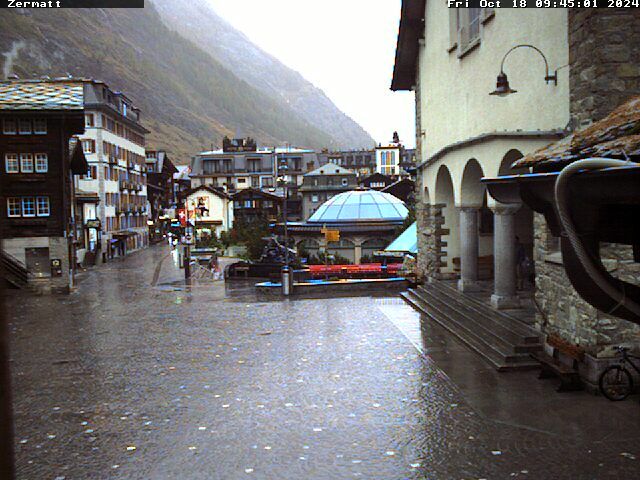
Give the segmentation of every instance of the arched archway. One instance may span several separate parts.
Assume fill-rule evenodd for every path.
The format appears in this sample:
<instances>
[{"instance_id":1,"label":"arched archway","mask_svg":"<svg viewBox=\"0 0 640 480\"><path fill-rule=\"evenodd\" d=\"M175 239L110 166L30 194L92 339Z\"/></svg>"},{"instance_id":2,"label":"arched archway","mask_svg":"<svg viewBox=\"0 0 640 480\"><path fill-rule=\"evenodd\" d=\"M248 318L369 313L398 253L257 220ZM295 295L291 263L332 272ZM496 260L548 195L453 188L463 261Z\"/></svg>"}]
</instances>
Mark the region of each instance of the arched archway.
<instances>
[{"instance_id":1,"label":"arched archway","mask_svg":"<svg viewBox=\"0 0 640 480\"><path fill-rule=\"evenodd\" d=\"M372 239L368 239L362 243L362 256L372 258L374 253L378 251L384 250L390 242L387 240L380 238L374 238Z\"/></svg>"},{"instance_id":2,"label":"arched archway","mask_svg":"<svg viewBox=\"0 0 640 480\"><path fill-rule=\"evenodd\" d=\"M435 188L435 200L436 204L443 205L442 212L445 221L442 228L449 231L447 235L442 235L441 240L447 244L442 251L447 255L442 259L444 264L440 269L440 274L449 274L449 276L455 276L456 271L455 264L459 258L459 218L455 203L454 185L450 171L444 164L439 169L437 174Z\"/></svg>"},{"instance_id":3,"label":"arched archway","mask_svg":"<svg viewBox=\"0 0 640 480\"><path fill-rule=\"evenodd\" d=\"M461 183L461 200L460 202L461 206L480 207L483 203L486 191L486 187L480 181L484 174L481 166L476 159L470 159L465 166L462 176Z\"/></svg>"},{"instance_id":4,"label":"arched archway","mask_svg":"<svg viewBox=\"0 0 640 480\"><path fill-rule=\"evenodd\" d=\"M355 243L350 240L345 238L341 238L338 242L330 242L327 247L327 252L330 256L332 254L336 256L336 262L340 263L340 257L342 257L350 263L355 263Z\"/></svg>"},{"instance_id":5,"label":"arched archway","mask_svg":"<svg viewBox=\"0 0 640 480\"><path fill-rule=\"evenodd\" d=\"M516 149L511 149L505 153L501 161L498 172L498 176L513 175L520 173L526 173L528 168L524 167L515 169L511 167L513 163L524 156L522 152Z\"/></svg>"},{"instance_id":6,"label":"arched archway","mask_svg":"<svg viewBox=\"0 0 640 480\"><path fill-rule=\"evenodd\" d=\"M528 206L524 205L494 203L494 271L494 293L491 300L495 308L511 308L519 306L522 295L533 291L533 284L528 282L533 276L533 259L534 243L533 212ZM518 149L511 149L505 153L501 161L498 174L502 176L526 173L526 169L520 171L512 169L510 165L524 155Z\"/></svg>"}]
</instances>

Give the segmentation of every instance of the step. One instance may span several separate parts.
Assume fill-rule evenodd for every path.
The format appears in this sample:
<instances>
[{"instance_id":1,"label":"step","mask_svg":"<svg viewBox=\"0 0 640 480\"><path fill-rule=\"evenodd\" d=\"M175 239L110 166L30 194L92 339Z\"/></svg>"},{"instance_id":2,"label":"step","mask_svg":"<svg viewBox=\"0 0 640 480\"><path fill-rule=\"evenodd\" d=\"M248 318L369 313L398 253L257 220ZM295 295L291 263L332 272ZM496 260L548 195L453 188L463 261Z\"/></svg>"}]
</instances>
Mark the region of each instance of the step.
<instances>
[{"instance_id":1,"label":"step","mask_svg":"<svg viewBox=\"0 0 640 480\"><path fill-rule=\"evenodd\" d=\"M499 312L492 311L486 312L479 311L473 307L469 307L466 301L466 297L459 293L449 296L445 294L440 290L436 288L427 289L421 288L420 293L436 300L444 305L447 309L455 311L459 315L464 316L472 320L474 328L481 328L497 338L511 345L516 345L516 351L527 352L535 351L540 348L540 343L539 336L523 335L514 332L514 329L498 320ZM508 319L509 323L517 320Z\"/></svg>"},{"instance_id":2,"label":"step","mask_svg":"<svg viewBox=\"0 0 640 480\"><path fill-rule=\"evenodd\" d=\"M423 291L417 292L420 297L435 308L443 315L449 319L454 320L464 328L476 335L483 338L484 342L497 348L506 357L515 353L530 353L541 348L540 344L524 343L523 339L490 319L486 319L476 314L472 311L465 310L463 303L449 300L447 297L442 296L434 290L427 293Z\"/></svg>"},{"instance_id":3,"label":"step","mask_svg":"<svg viewBox=\"0 0 640 480\"><path fill-rule=\"evenodd\" d=\"M435 282L430 284L428 289L423 286L419 287L426 292L430 292L433 289L447 296L451 301L463 304L467 310L472 311L476 314L488 319L493 322L521 337L524 343L540 343L540 334L516 318L502 312L497 311L479 300L471 296L462 294L454 287L448 285L444 282Z\"/></svg>"},{"instance_id":4,"label":"step","mask_svg":"<svg viewBox=\"0 0 640 480\"><path fill-rule=\"evenodd\" d=\"M478 354L494 368L499 371L529 370L539 368L539 363L535 362L527 355L520 355L517 362L507 362L500 354L466 330L457 328L457 324L447 321L447 319L435 314L413 291L409 291L401 293L401 297L409 304L424 315L450 332L460 341Z\"/></svg>"},{"instance_id":5,"label":"step","mask_svg":"<svg viewBox=\"0 0 640 480\"><path fill-rule=\"evenodd\" d=\"M413 290L412 294L417 297L424 307L429 310L436 317L440 318L444 321L454 325L457 331L463 331L469 336L473 337L487 349L493 350L505 363L517 363L521 361L530 361L529 356L520 354L515 350L514 346L503 340L496 337L482 328L478 328L470 319L449 310L439 302L435 301L432 297L426 298Z\"/></svg>"}]
</instances>

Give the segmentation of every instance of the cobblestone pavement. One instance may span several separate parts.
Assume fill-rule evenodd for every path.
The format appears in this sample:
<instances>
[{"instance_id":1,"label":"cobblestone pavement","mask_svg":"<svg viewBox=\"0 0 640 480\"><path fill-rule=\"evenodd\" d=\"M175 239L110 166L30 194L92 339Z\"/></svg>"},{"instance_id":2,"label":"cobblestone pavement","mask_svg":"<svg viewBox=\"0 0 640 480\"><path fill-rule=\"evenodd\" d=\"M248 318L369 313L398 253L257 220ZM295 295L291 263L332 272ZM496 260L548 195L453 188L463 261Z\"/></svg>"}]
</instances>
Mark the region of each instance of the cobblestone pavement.
<instances>
[{"instance_id":1,"label":"cobblestone pavement","mask_svg":"<svg viewBox=\"0 0 640 480\"><path fill-rule=\"evenodd\" d=\"M396 299L351 298L260 301L246 285L226 287L223 282L210 282L182 288L166 247L156 247L87 272L73 295L31 298L19 292L8 300L12 321L12 347L19 478L24 479L376 479L549 479L638 478L640 416L636 398L626 401L624 408L584 393L561 396L530 372L498 376L433 325L415 323ZM556 410L540 411L537 402Z\"/></svg>"}]
</instances>

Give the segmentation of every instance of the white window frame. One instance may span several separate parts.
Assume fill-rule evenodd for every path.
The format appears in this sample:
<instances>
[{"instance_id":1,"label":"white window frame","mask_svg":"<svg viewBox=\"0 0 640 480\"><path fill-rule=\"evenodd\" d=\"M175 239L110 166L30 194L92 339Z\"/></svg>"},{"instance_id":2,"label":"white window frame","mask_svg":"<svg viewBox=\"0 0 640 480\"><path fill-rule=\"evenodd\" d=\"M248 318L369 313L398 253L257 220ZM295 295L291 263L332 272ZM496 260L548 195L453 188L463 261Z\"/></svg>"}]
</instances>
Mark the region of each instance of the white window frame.
<instances>
[{"instance_id":1,"label":"white window frame","mask_svg":"<svg viewBox=\"0 0 640 480\"><path fill-rule=\"evenodd\" d=\"M5 153L5 172L8 174L16 174L20 172L20 165L19 158L18 154L14 153ZM15 168L9 167L14 163Z\"/></svg>"},{"instance_id":2,"label":"white window frame","mask_svg":"<svg viewBox=\"0 0 640 480\"><path fill-rule=\"evenodd\" d=\"M36 173L47 173L48 171L48 155L45 153L36 153L34 162L35 170ZM43 166L39 166L39 161L40 163L41 161Z\"/></svg>"},{"instance_id":3,"label":"white window frame","mask_svg":"<svg viewBox=\"0 0 640 480\"><path fill-rule=\"evenodd\" d=\"M34 158L32 153L20 153L20 171L23 173L34 173Z\"/></svg>"},{"instance_id":4,"label":"white window frame","mask_svg":"<svg viewBox=\"0 0 640 480\"><path fill-rule=\"evenodd\" d=\"M17 123L15 119L4 119L3 122L3 134L8 135L16 135L17 133ZM13 127L9 127L12 123Z\"/></svg>"},{"instance_id":5,"label":"white window frame","mask_svg":"<svg viewBox=\"0 0 640 480\"><path fill-rule=\"evenodd\" d=\"M18 218L22 216L22 203L20 197L7 197L7 214L9 218ZM11 213L12 208L15 209L17 208L18 214L14 214Z\"/></svg>"},{"instance_id":6,"label":"white window frame","mask_svg":"<svg viewBox=\"0 0 640 480\"><path fill-rule=\"evenodd\" d=\"M50 216L51 212L50 204L50 200L48 196L37 196L36 199L36 213L38 217L46 217ZM43 201L43 207L47 207L41 210L41 201Z\"/></svg>"},{"instance_id":7,"label":"white window frame","mask_svg":"<svg viewBox=\"0 0 640 480\"><path fill-rule=\"evenodd\" d=\"M36 118L33 122L33 133L37 135L43 135L47 134L47 122L46 118Z\"/></svg>"},{"instance_id":8,"label":"white window frame","mask_svg":"<svg viewBox=\"0 0 640 480\"><path fill-rule=\"evenodd\" d=\"M19 119L18 122L18 133L21 135L28 135L32 134L32 124L31 120L27 119ZM28 123L28 129L23 129L23 125L27 125Z\"/></svg>"},{"instance_id":9,"label":"white window frame","mask_svg":"<svg viewBox=\"0 0 640 480\"><path fill-rule=\"evenodd\" d=\"M312 195L311 198L311 202L314 203L318 203L318 195Z\"/></svg>"},{"instance_id":10,"label":"white window frame","mask_svg":"<svg viewBox=\"0 0 640 480\"><path fill-rule=\"evenodd\" d=\"M36 201L35 197L22 197L22 217L36 217ZM26 211L27 211L26 204L28 203L32 203L32 209L33 213L31 214L27 214Z\"/></svg>"}]
</instances>

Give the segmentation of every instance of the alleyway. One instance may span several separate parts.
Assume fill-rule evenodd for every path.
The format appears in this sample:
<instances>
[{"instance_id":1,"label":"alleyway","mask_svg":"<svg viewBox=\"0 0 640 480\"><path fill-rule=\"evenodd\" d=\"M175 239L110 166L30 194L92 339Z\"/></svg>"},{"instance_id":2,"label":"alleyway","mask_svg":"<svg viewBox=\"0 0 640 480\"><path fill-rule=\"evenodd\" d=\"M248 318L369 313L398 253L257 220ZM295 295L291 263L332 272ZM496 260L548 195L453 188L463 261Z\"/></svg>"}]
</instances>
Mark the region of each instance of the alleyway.
<instances>
[{"instance_id":1,"label":"alleyway","mask_svg":"<svg viewBox=\"0 0 640 480\"><path fill-rule=\"evenodd\" d=\"M640 412L637 397L615 404L585 393L556 394L553 381L538 381L536 372L497 374L432 323L420 325L418 315L395 298L366 297L265 302L256 298L248 284L225 288L224 282L202 283L185 289L166 247L155 247L85 273L74 295L31 298L20 292L10 298L18 466L20 479L145 479L413 479L552 479L637 478L640 459Z\"/></svg>"}]
</instances>

